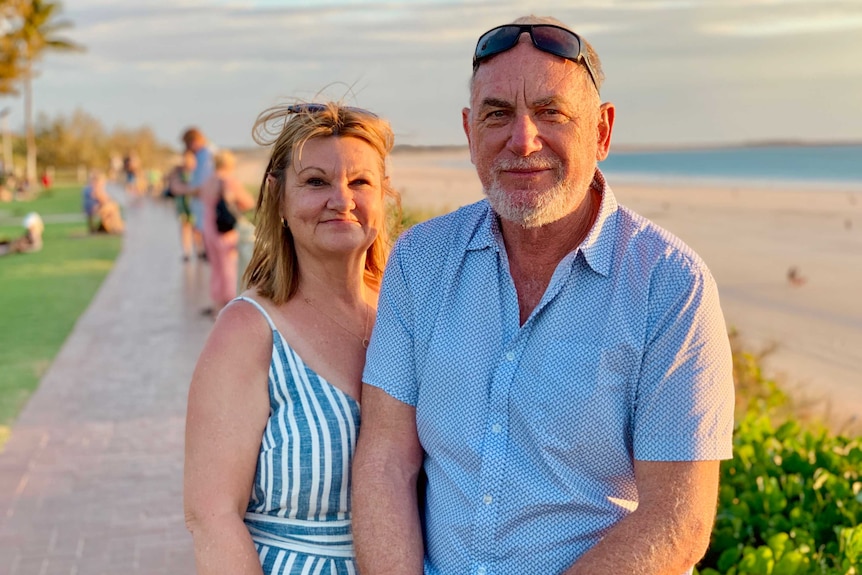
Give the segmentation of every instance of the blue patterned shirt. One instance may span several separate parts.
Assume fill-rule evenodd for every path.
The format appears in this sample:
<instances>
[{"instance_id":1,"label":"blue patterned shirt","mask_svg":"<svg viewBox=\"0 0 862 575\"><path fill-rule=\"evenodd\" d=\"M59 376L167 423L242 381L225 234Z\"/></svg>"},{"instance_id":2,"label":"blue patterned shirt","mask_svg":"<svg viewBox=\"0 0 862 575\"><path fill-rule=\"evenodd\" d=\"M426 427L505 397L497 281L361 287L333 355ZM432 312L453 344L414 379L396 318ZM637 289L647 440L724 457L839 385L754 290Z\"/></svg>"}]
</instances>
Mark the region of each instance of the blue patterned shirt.
<instances>
[{"instance_id":1,"label":"blue patterned shirt","mask_svg":"<svg viewBox=\"0 0 862 575\"><path fill-rule=\"evenodd\" d=\"M496 217L485 200L409 229L397 242L384 277L377 318L363 380L414 408L427 477L425 574L519 575L561 573L638 505L633 460L676 461L713 460L731 457L733 387L730 349L715 282L702 260L676 237L617 203L599 170L595 182L604 193L597 220L583 243L560 261L543 297L523 326L519 324L518 301Z\"/></svg>"}]
</instances>

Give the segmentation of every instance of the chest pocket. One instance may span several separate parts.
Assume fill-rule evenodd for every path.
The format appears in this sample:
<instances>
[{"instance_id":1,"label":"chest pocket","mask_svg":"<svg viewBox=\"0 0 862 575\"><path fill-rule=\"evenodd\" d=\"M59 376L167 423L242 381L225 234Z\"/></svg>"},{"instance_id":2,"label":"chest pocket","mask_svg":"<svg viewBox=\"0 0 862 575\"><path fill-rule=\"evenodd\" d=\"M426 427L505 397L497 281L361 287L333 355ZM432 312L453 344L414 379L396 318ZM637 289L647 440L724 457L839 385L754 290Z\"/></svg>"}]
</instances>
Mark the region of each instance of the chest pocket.
<instances>
[{"instance_id":1,"label":"chest pocket","mask_svg":"<svg viewBox=\"0 0 862 575\"><path fill-rule=\"evenodd\" d=\"M591 458L606 459L610 451L620 452L621 440L625 443L625 451L631 451L631 438L630 425L632 418L633 392L638 370L635 350L623 344L607 349L579 339L551 339L535 360L522 366L521 374L516 380L510 404L513 429L520 427L535 436L538 448L561 460L575 458L582 464Z\"/></svg>"}]
</instances>

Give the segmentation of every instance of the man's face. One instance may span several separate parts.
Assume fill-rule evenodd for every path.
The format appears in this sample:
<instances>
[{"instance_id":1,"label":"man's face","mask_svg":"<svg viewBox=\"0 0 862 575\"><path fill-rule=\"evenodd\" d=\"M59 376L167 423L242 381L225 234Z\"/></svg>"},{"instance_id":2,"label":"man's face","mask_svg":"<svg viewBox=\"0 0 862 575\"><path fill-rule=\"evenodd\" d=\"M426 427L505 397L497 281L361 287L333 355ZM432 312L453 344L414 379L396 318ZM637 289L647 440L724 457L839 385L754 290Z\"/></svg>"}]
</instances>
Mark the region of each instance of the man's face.
<instances>
[{"instance_id":1,"label":"man's face","mask_svg":"<svg viewBox=\"0 0 862 575\"><path fill-rule=\"evenodd\" d=\"M580 204L592 181L597 162L607 156L613 119L613 108L610 104L600 105L597 94L583 68L578 64L537 50L529 42L528 35L522 35L521 42L514 48L482 63L474 79L470 110L464 109L463 122L470 146L471 157L490 203L501 217L527 227L538 227L558 220L574 211Z\"/></svg>"}]
</instances>

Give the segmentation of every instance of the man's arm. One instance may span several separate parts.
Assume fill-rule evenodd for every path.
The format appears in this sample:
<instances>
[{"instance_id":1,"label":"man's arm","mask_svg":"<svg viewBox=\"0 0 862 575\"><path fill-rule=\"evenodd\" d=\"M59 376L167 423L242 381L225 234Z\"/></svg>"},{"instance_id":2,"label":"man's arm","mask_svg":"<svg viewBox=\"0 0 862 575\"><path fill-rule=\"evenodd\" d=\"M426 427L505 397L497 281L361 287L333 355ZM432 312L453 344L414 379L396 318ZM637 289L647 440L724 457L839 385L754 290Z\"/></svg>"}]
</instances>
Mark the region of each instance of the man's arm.
<instances>
[{"instance_id":1,"label":"man's arm","mask_svg":"<svg viewBox=\"0 0 862 575\"><path fill-rule=\"evenodd\" d=\"M416 481L424 457L417 433L414 407L395 399L381 389L365 384L362 393L362 424L353 466L352 522L358 567L362 575L421 575L423 571L423 540L417 505Z\"/></svg>"},{"instance_id":2,"label":"man's arm","mask_svg":"<svg viewBox=\"0 0 862 575\"><path fill-rule=\"evenodd\" d=\"M639 502L638 508L612 528L600 542L586 552L564 575L679 575L692 567L704 554L708 546L716 510L719 472L719 461L665 462L635 460L635 471Z\"/></svg>"}]
</instances>

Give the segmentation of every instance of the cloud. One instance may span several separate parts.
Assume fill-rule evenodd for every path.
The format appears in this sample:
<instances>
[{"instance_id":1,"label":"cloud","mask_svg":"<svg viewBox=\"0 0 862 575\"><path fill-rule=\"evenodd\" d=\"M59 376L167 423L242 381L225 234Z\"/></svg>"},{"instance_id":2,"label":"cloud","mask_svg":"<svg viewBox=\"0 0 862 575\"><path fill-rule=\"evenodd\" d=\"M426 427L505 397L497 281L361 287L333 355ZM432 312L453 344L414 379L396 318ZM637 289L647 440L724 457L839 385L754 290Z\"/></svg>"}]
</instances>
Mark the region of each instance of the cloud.
<instances>
[{"instance_id":1,"label":"cloud","mask_svg":"<svg viewBox=\"0 0 862 575\"><path fill-rule=\"evenodd\" d=\"M721 36L757 37L778 36L785 36L805 34L821 34L862 29L862 11L858 14L833 13L805 16L778 18L774 17L753 21L728 21L705 25L702 29L705 34L711 34Z\"/></svg>"},{"instance_id":2,"label":"cloud","mask_svg":"<svg viewBox=\"0 0 862 575\"><path fill-rule=\"evenodd\" d=\"M327 85L334 98L345 96L390 118L401 143L463 143L459 111L466 102L472 48L481 32L525 14L554 15L586 36L600 53L608 79L602 94L619 103L618 139L667 141L685 139L702 141L731 138L733 130L762 130L763 139L801 124L779 120L775 110L816 109L811 90L791 90L792 85L825 84L841 95L858 91L862 62L845 55L862 53L862 6L854 0L545 0L538 9L532 0L399 1L325 0L154 0L120 3L115 0L77 0L65 3L64 16L76 23L68 36L89 48L84 54L46 56L36 87L36 108L53 114L80 106L103 118L107 125L152 123L161 137L174 141L180 125L192 122L207 126L216 141L226 144L249 143L248 131L256 112L284 97L314 98ZM844 124L821 129L862 130L862 111L847 109Z\"/></svg>"}]
</instances>

